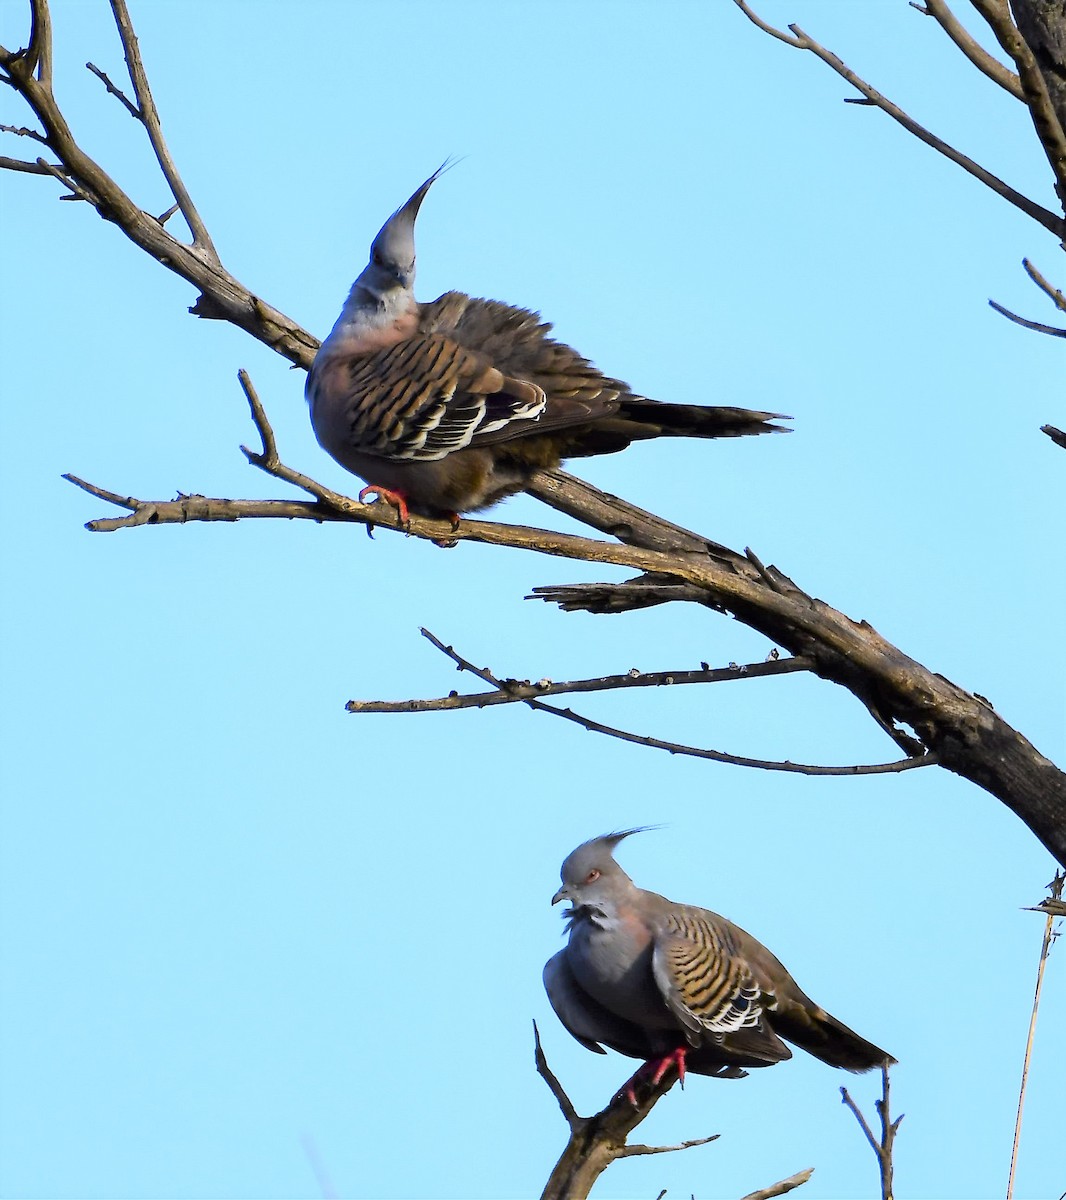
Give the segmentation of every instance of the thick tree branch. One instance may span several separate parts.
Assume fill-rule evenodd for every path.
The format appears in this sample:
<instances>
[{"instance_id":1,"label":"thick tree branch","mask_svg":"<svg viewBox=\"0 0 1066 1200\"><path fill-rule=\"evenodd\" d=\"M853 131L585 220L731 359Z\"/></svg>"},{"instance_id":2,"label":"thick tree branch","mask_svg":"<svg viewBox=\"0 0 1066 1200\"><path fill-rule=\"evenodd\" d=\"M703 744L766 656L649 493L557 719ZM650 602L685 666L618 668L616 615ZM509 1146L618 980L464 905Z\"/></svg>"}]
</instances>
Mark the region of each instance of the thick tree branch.
<instances>
[{"instance_id":1,"label":"thick tree branch","mask_svg":"<svg viewBox=\"0 0 1066 1200\"><path fill-rule=\"evenodd\" d=\"M1044 76L1037 64L1033 51L1012 19L1007 0L971 0L972 4L987 22L1001 46L1016 64L1025 103L1028 108L1040 143L1051 167L1056 183L1056 190L1061 204L1066 205L1066 134L1051 98Z\"/></svg>"},{"instance_id":2,"label":"thick tree branch","mask_svg":"<svg viewBox=\"0 0 1066 1200\"><path fill-rule=\"evenodd\" d=\"M1036 65L1042 76L1053 108L1057 116L1060 129L1066 129L1066 25L1060 0L1010 0L1010 6L1018 31L1033 55Z\"/></svg>"},{"instance_id":3,"label":"thick tree branch","mask_svg":"<svg viewBox=\"0 0 1066 1200\"><path fill-rule=\"evenodd\" d=\"M802 591L782 573L589 487L557 471L537 479L530 491L595 528L608 530L625 545L490 522L465 520L456 538L592 562L609 563L643 573L638 581L614 586L615 599L629 593L649 603L681 597L735 616L794 656L811 657L817 675L851 689L885 730L913 756L918 751L935 754L941 764L983 787L1011 807L1059 860L1066 865L1066 777L981 700L910 659L864 622L854 621ZM45 0L34 0L30 50L11 53L0 46L0 78L14 86L33 111L60 166L38 162L148 253L202 290L195 313L231 321L297 364L309 366L318 341L246 290L199 245L186 245L169 234L157 218L141 210L77 144L50 88L51 37ZM278 516L399 526L394 510L385 505L363 506L274 461L270 473L310 492L315 502L218 500L186 495L170 501L142 501L97 489L97 494L127 509L130 516L93 523L98 531L136 525ZM915 125L799 29L790 36L774 32L790 44L811 50L907 127ZM439 540L451 533L447 523L412 518L411 535ZM1007 197L1061 236L1063 222L1007 190ZM249 452L249 459L266 470L271 461L265 446L263 454ZM978 168L973 172L991 186L998 183Z\"/></svg>"},{"instance_id":4,"label":"thick tree branch","mask_svg":"<svg viewBox=\"0 0 1066 1200\"><path fill-rule=\"evenodd\" d=\"M634 1081L635 1105L624 1092L617 1093L607 1107L591 1117L582 1117L577 1112L558 1079L549 1068L534 1021L536 1068L557 1101L570 1129L568 1144L553 1170L540 1200L584 1200L598 1178L614 1160L632 1155L672 1152L705 1144L716 1139L719 1135L690 1140L672 1147L626 1146L629 1135L645 1118L660 1098L670 1090L678 1078L676 1067L671 1066L657 1084L638 1079Z\"/></svg>"},{"instance_id":5,"label":"thick tree branch","mask_svg":"<svg viewBox=\"0 0 1066 1200\"><path fill-rule=\"evenodd\" d=\"M793 47L811 52L859 91L869 102L890 116L921 141L954 162L1060 239L1066 238L1066 221L1025 196L925 128L848 68L842 60L808 35L796 23L789 26L792 37L774 28L756 16L745 0L733 0L744 14L763 31Z\"/></svg>"},{"instance_id":6,"label":"thick tree branch","mask_svg":"<svg viewBox=\"0 0 1066 1200\"><path fill-rule=\"evenodd\" d=\"M658 1084L636 1078L631 1081L636 1101L634 1106L625 1090L616 1094L606 1108L591 1117L580 1116L559 1080L547 1063L537 1026L534 1020L535 1065L558 1104L570 1130L568 1144L556 1165L542 1194L541 1200L585 1200L596 1181L611 1163L621 1158L676 1152L708 1144L719 1138L718 1134L686 1140L674 1146L627 1145L627 1138L678 1080L676 1068L671 1066ZM793 1190L809 1180L813 1172L813 1167L747 1195L742 1200L772 1200Z\"/></svg>"},{"instance_id":7,"label":"thick tree branch","mask_svg":"<svg viewBox=\"0 0 1066 1200\"><path fill-rule=\"evenodd\" d=\"M589 562L609 563L643 572L637 588L660 587L655 581L673 580L684 588L684 598L733 615L794 656L812 660L814 673L851 690L879 724L909 754L907 764L876 764L874 771L901 770L935 761L997 796L1020 817L1062 865L1066 865L1066 776L996 714L989 704L922 666L886 641L865 621L856 622L802 591L784 573L762 564L754 554L743 555L619 501L621 517L612 527L625 537L675 549L647 549L640 545L623 545L535 528L464 519L454 533L449 523L412 516L406 532L417 538L467 540ZM89 523L96 532L140 525L277 516L400 527L396 511L389 505L365 505L330 490L280 463L267 418L245 374L240 378L264 446L262 454L245 449L247 459L277 478L304 488L317 498L315 504L278 501L233 501L184 496L172 501L141 501L71 480L130 512L132 516ZM591 525L605 524L613 502L609 496L559 471L536 481L538 490L549 489L570 514L579 515L587 504ZM776 764L648 739L580 718L571 712L544 705L546 710L600 732L675 752L777 770L811 769L797 764ZM820 772L854 774L871 768L814 768ZM582 587L564 589L571 609ZM542 702L526 698L522 702L537 708ZM623 595L628 584L614 586Z\"/></svg>"}]
</instances>

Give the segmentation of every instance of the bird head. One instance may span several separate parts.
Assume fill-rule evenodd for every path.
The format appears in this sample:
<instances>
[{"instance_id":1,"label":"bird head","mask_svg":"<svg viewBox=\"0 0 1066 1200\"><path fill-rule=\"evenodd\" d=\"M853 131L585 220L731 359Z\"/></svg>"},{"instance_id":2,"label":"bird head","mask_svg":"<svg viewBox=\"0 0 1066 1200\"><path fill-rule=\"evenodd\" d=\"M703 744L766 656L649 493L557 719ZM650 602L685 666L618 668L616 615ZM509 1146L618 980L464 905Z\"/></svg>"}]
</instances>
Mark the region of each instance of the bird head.
<instances>
[{"instance_id":1,"label":"bird head","mask_svg":"<svg viewBox=\"0 0 1066 1200\"><path fill-rule=\"evenodd\" d=\"M563 862L560 873L562 884L551 900L553 905L562 900L569 900L575 909L584 907L603 908L603 902L634 886L631 879L614 860L613 850L626 837L655 827L645 826L607 834L587 841L571 852Z\"/></svg>"},{"instance_id":2,"label":"bird head","mask_svg":"<svg viewBox=\"0 0 1066 1200\"><path fill-rule=\"evenodd\" d=\"M415 278L415 251L414 228L419 209L430 187L451 164L450 159L440 166L384 224L373 241L368 265L355 282L352 292L359 291L386 305L391 297L412 292Z\"/></svg>"}]
</instances>

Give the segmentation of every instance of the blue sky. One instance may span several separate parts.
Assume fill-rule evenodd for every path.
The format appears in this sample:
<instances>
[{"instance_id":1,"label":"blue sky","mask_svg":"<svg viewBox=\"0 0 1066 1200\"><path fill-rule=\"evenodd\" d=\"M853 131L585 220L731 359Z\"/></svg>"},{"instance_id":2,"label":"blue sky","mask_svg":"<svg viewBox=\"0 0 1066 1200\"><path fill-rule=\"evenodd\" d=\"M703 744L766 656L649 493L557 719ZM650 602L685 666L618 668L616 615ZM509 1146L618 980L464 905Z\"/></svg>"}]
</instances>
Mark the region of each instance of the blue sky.
<instances>
[{"instance_id":1,"label":"blue sky","mask_svg":"<svg viewBox=\"0 0 1066 1200\"><path fill-rule=\"evenodd\" d=\"M439 695L464 683L417 633L421 625L502 675L561 678L761 660L772 647L733 620L674 607L607 620L522 601L533 586L623 573L464 544L454 551L358 528L267 522L87 534L81 523L108 510L59 479L68 470L124 494L286 495L238 453L253 436L235 372L250 370L289 463L342 490L359 486L316 447L296 371L236 329L187 316L194 293L45 179L4 176L2 310L5 610L1 1194L12 1197L292 1197L322 1194L301 1139L311 1139L339 1197L535 1196L564 1144L564 1123L532 1064L531 1019L580 1112L601 1108L634 1064L585 1052L552 1018L539 979L562 931L550 902L563 856L585 837L634 824L662 823L618 855L639 884L726 914L772 947L816 1000L897 1056L898 1194L956 1199L1003 1194L1043 918L1027 912L1054 871L1050 857L1005 806L944 771L842 780L750 772L631 748L516 708L429 716L349 717L346 699ZM1037 429L1062 420L1060 344L1008 325L985 302L1052 319L1019 265L1025 254L1059 283L1054 239L850 94L825 67L760 35L730 4L327 4L132 4L168 141L230 271L319 336L327 332L381 222L447 154L466 156L430 193L419 221L419 295L455 288L536 308L602 368L661 400L751 405L793 414L792 436L713 444L657 443L577 467L596 484L759 557L960 685L977 690L1049 757L1064 761L1061 525L1066 459ZM870 1112L879 1082L839 1074L803 1055L736 1084L697 1078L662 1101L639 1135L649 1142L722 1134L702 1150L616 1164L596 1195L733 1197L813 1165L807 1198L876 1195L876 1164L836 1090L845 1083ZM1054 204L1049 175L1022 108L973 72L935 27L904 3L766 2L758 10L781 25L794 19L915 116L1047 207ZM709 689L583 698L573 706L609 722L735 753L833 763L887 760L896 752L848 693L799 676ZM150 212L169 206L145 139L82 64L121 74L121 53L104 4L56 3L56 88L78 138ZM1050 961L1019 1162L1018 1198L1057 1196L1066 1185L1061 1118L1063 963ZM559 523L534 501L516 497L496 513L517 523ZM6 5L0 42L24 43L24 13ZM28 123L5 88L0 122Z\"/></svg>"}]
</instances>

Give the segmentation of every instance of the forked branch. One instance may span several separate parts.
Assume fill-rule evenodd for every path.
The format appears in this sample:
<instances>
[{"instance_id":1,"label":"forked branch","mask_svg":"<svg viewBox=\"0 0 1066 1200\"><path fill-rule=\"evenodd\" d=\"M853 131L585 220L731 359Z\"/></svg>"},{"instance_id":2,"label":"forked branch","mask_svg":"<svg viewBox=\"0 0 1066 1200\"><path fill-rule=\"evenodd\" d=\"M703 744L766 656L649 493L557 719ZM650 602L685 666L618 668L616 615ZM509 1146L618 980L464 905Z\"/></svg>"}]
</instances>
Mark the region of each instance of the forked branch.
<instances>
[{"instance_id":1,"label":"forked branch","mask_svg":"<svg viewBox=\"0 0 1066 1200\"><path fill-rule=\"evenodd\" d=\"M893 1153L896 1134L903 1118L902 1114L893 1120L890 1115L890 1089L889 1068L882 1067L882 1098L874 1102L881 1128L879 1137L875 1136L864 1116L844 1086L840 1088L843 1103L848 1107L855 1117L878 1161L881 1187L881 1200L893 1200Z\"/></svg>"},{"instance_id":2,"label":"forked branch","mask_svg":"<svg viewBox=\"0 0 1066 1200\"><path fill-rule=\"evenodd\" d=\"M657 593L654 603L678 598L733 615L806 664L814 674L848 688L908 756L892 763L831 767L748 758L656 739L607 726L529 695L514 700L601 733L667 751L763 769L844 775L892 772L940 763L996 795L1019 815L1062 864L1066 865L1066 776L995 713L988 702L960 688L900 652L864 621L856 622L804 592L782 572L750 553L740 554L558 471L539 475L531 491L555 507L625 540L624 544L536 528L465 519L454 533L449 523L413 516L404 532L417 539L472 541L583 561L612 564L642 572L635 580L609 585L616 601L600 611L625 611L627 590L634 589L644 604L648 588ZM242 372L241 382L263 444L262 452L242 448L249 461L272 476L310 492L315 501L240 501L185 495L174 500L146 501L119 495L70 476L78 486L129 511L129 516L89 522L94 531L193 521L284 517L401 528L395 511L385 504L365 505L324 487L280 461L273 432L248 376ZM606 584L563 587L566 608L594 607ZM505 681L487 672L481 676L497 691L506 691Z\"/></svg>"},{"instance_id":3,"label":"forked branch","mask_svg":"<svg viewBox=\"0 0 1066 1200\"><path fill-rule=\"evenodd\" d=\"M628 1143L628 1137L678 1080L677 1068L672 1065L658 1083L636 1077L631 1082L635 1104L625 1090L618 1092L604 1109L589 1118L580 1116L560 1082L547 1063L537 1026L534 1021L535 1057L536 1068L555 1098L570 1129L568 1143L556 1165L542 1194L541 1200L584 1200L603 1171L616 1159L676 1152L708 1144L718 1138L718 1134L687 1140L673 1145L655 1146ZM811 1178L813 1167L744 1196L742 1200L772 1200L797 1188Z\"/></svg>"},{"instance_id":4,"label":"forked branch","mask_svg":"<svg viewBox=\"0 0 1066 1200\"><path fill-rule=\"evenodd\" d=\"M431 644L454 662L458 670L468 672L493 685L494 691L465 696L453 691L447 696L430 700L386 701L349 701L345 708L352 713L400 713L440 711L522 702L532 709L573 722L589 731L669 753L764 770L824 776L887 774L936 764L936 755L923 754L890 763L828 766L760 759L686 745L622 730L566 709L543 702L546 695L614 690L642 687L724 682L811 670L814 662L801 657L743 665L732 664L726 668L712 671L705 663L700 671L643 673L634 669L625 674L555 684L546 678L536 682L499 677L487 668L479 668L424 628L420 632Z\"/></svg>"},{"instance_id":5,"label":"forked branch","mask_svg":"<svg viewBox=\"0 0 1066 1200\"><path fill-rule=\"evenodd\" d=\"M1016 813L1062 864L1066 865L1066 776L980 699L906 656L863 621L855 621L806 593L781 571L602 492L560 471L538 475L528 491L544 502L608 536L609 540L465 519L456 538L590 562L616 565L638 573L635 579L604 585L579 584L552 590L568 610L611 611L681 600L734 616L794 657L811 661L813 674L849 689L910 759L938 762L998 797ZM231 321L297 364L308 367L319 344L315 338L243 287L215 258L209 237L197 240L196 213L173 172L167 177L194 236L190 245L169 234L162 219L141 209L77 143L52 91L51 28L46 0L33 0L28 49L13 51L0 47L0 79L22 97L35 117L52 157L37 159L35 171L17 160L14 169L55 177L69 194L83 199L150 255L200 289L195 314ZM127 511L91 524L98 531L193 521L282 517L399 527L392 508L362 505L283 465L268 440L268 424L246 388L254 419L264 437L263 451L246 451L249 460L272 476L302 489L312 499L252 501L180 495L175 499L148 502L75 479L81 487ZM739 0L747 15L784 41L816 53L872 101L917 133L919 127L795 26L789 35L770 29ZM127 55L137 109L154 113L139 52L124 4L116 0L113 11ZM928 134L927 139L1061 237L1064 223L1013 191ZM408 531L414 538L438 540L451 534L448 524L413 517ZM149 132L158 159L170 159L160 135Z\"/></svg>"},{"instance_id":6,"label":"forked branch","mask_svg":"<svg viewBox=\"0 0 1066 1200\"><path fill-rule=\"evenodd\" d=\"M1061 239L1066 238L1066 221L1018 191L926 128L850 69L839 57L806 33L796 24L789 25L790 34L772 26L757 15L745 0L733 0L743 13L762 31L794 48L811 52L861 93L870 106L879 108L915 137L961 167L989 188ZM1034 110L1034 120L1059 187L1066 178L1062 148L1052 126L1039 120ZM1024 96L1032 112L1033 102L1027 89Z\"/></svg>"}]
</instances>

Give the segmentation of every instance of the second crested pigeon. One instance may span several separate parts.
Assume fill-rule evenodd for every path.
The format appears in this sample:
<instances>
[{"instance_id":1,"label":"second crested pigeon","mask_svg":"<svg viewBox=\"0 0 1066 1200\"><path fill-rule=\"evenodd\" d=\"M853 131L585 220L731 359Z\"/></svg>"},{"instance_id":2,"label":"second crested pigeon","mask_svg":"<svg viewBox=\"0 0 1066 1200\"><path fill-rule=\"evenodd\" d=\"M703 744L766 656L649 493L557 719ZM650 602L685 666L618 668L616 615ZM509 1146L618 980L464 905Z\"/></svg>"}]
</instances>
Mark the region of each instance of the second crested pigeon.
<instances>
[{"instance_id":1,"label":"second crested pigeon","mask_svg":"<svg viewBox=\"0 0 1066 1200\"><path fill-rule=\"evenodd\" d=\"M883 1050L858 1035L809 998L771 952L737 925L706 909L675 903L658 894L638 888L616 862L612 852L623 839L642 830L630 829L589 840L571 852L561 867L562 884L551 901L569 900L572 906L563 914L569 925L568 945L545 964L543 979L552 1006L565 1028L588 1049L604 1054L604 1045L628 1056L648 1060L624 1089L632 1099L638 1078L659 1081L673 1063L683 1081L686 1071L724 1078L744 1077L746 1068L769 1066L792 1056L783 1038L830 1065L859 1073L897 1061Z\"/></svg>"},{"instance_id":2,"label":"second crested pigeon","mask_svg":"<svg viewBox=\"0 0 1066 1200\"><path fill-rule=\"evenodd\" d=\"M667 436L716 438L781 431L770 422L781 415L738 408L659 403L633 393L625 383L605 376L574 350L548 336L551 329L535 312L451 291L424 305L414 299L415 259L414 226L421 203L447 163L428 178L388 220L373 241L369 263L353 285L338 320L317 353L305 387L317 441L343 466L368 482L360 497L372 492L397 507L405 521L409 509L431 516L450 516L483 509L524 488L538 470L554 468L567 458L616 452L636 440Z\"/></svg>"}]
</instances>

